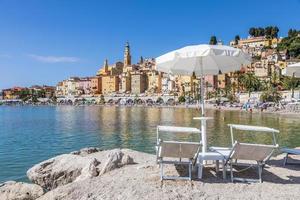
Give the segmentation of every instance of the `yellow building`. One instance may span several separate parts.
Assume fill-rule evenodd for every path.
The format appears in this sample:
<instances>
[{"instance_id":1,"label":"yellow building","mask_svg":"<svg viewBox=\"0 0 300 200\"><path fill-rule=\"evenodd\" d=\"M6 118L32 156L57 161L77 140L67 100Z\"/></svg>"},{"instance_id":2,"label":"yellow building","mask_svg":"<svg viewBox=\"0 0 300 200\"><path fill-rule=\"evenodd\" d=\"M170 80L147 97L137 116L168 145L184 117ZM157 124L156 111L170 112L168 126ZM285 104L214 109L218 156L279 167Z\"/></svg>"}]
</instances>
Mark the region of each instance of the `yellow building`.
<instances>
[{"instance_id":1,"label":"yellow building","mask_svg":"<svg viewBox=\"0 0 300 200\"><path fill-rule=\"evenodd\" d=\"M106 94L115 93L119 91L119 77L117 76L105 75L107 76L102 76L102 85L101 89L103 94Z\"/></svg>"},{"instance_id":2,"label":"yellow building","mask_svg":"<svg viewBox=\"0 0 300 200\"><path fill-rule=\"evenodd\" d=\"M184 95L184 93L188 93L193 95L196 91L196 77L194 76L177 76L175 79L175 83L178 88L180 95Z\"/></svg>"},{"instance_id":3,"label":"yellow building","mask_svg":"<svg viewBox=\"0 0 300 200\"><path fill-rule=\"evenodd\" d=\"M262 36L258 37L250 37L246 39L242 39L238 41L238 46L241 47L245 46L250 47L256 47L271 46L272 44L272 40L270 39L265 38L265 36Z\"/></svg>"},{"instance_id":4,"label":"yellow building","mask_svg":"<svg viewBox=\"0 0 300 200\"><path fill-rule=\"evenodd\" d=\"M148 90L148 92L153 93L161 93L162 85L162 81L161 77L162 79L161 73L160 73L156 71L149 71L147 74Z\"/></svg>"},{"instance_id":5,"label":"yellow building","mask_svg":"<svg viewBox=\"0 0 300 200\"><path fill-rule=\"evenodd\" d=\"M218 83L217 87L221 89L223 89L228 85L229 79L227 74L219 74L221 75L217 75L217 81L218 79L217 83Z\"/></svg>"},{"instance_id":6,"label":"yellow building","mask_svg":"<svg viewBox=\"0 0 300 200\"><path fill-rule=\"evenodd\" d=\"M116 63L112 65L108 65L108 60L106 59L104 63L104 65L99 71L98 69L97 76L105 76L109 75L113 76L116 75L120 75L123 71L123 63L121 62L116 62Z\"/></svg>"}]
</instances>

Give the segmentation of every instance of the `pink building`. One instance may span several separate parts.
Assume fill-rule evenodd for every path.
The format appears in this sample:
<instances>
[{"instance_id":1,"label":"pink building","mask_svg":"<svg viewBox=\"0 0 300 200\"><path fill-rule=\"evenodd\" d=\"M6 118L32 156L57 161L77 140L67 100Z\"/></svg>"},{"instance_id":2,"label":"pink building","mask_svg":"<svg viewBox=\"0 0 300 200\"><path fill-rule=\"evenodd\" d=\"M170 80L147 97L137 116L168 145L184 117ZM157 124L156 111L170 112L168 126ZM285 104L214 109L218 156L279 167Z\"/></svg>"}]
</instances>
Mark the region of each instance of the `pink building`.
<instances>
[{"instance_id":1,"label":"pink building","mask_svg":"<svg viewBox=\"0 0 300 200\"><path fill-rule=\"evenodd\" d=\"M80 78L76 83L76 89L79 95L86 94L84 95L88 95L91 94L92 84L91 79L88 77L84 77L86 78Z\"/></svg>"}]
</instances>

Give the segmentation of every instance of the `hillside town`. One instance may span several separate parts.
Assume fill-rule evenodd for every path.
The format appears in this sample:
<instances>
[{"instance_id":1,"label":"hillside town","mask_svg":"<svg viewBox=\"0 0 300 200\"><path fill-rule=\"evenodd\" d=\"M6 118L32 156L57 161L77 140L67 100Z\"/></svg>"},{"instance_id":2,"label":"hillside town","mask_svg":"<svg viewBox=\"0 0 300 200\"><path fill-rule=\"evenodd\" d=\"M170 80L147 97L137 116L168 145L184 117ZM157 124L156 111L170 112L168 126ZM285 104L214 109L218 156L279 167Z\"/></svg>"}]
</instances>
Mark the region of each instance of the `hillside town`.
<instances>
[{"instance_id":1,"label":"hillside town","mask_svg":"<svg viewBox=\"0 0 300 200\"><path fill-rule=\"evenodd\" d=\"M16 87L3 90L0 98L4 100L20 100L34 102L49 100L63 102L70 99L79 98L91 98L104 101L110 97L159 97L168 96L180 102L194 102L198 100L200 83L199 77L193 76L177 76L155 71L155 58L146 58L140 57L138 63L133 63L130 45L127 41L124 48L124 60L112 63L106 59L97 72L94 72L94 76L88 77L71 77L58 83L56 87L46 86L33 86L29 88ZM233 102L241 101L240 96L244 93L250 96L254 92L263 91L259 98L265 101L275 101L287 97L282 95L279 91L289 90L293 90L289 98L295 98L294 90L299 84L299 80L282 76L282 70L288 65L300 61L300 56L299 48L295 50L289 50L288 41L300 41L300 32L296 30L291 29L286 38L280 38L277 34L279 30L277 27L268 27L264 28L250 28L248 38L241 38L237 35L234 40L229 45L241 49L252 56L252 61L251 65L243 66L241 71L233 73L214 75L205 77L205 93L206 99L210 99L218 97L223 97ZM216 37L212 36L210 43L212 45L222 45L222 41L218 41Z\"/></svg>"}]
</instances>

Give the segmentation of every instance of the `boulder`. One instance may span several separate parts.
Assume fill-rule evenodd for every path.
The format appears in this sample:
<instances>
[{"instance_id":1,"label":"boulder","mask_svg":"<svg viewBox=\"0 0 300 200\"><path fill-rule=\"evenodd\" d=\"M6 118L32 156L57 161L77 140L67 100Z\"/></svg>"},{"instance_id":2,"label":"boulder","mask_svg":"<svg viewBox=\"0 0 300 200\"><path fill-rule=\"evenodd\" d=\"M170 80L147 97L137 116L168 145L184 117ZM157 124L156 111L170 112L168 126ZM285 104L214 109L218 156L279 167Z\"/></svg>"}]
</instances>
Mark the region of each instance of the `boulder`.
<instances>
[{"instance_id":1,"label":"boulder","mask_svg":"<svg viewBox=\"0 0 300 200\"><path fill-rule=\"evenodd\" d=\"M27 176L32 182L41 186L47 190L51 190L63 185L73 182L82 180L98 176L125 165L134 164L134 159L127 154L123 152L119 149L112 150L104 152L97 152L100 150L96 148L86 148L79 151L79 153L67 154L60 155L42 162L34 166L27 171Z\"/></svg>"},{"instance_id":2,"label":"boulder","mask_svg":"<svg viewBox=\"0 0 300 200\"><path fill-rule=\"evenodd\" d=\"M100 163L97 159L93 158L85 157L69 154L65 154L58 156L42 162L34 166L27 171L27 176L32 182L37 184L48 190L51 190L59 186L67 184L71 182L77 181L96 176L99 174L97 167Z\"/></svg>"},{"instance_id":3,"label":"boulder","mask_svg":"<svg viewBox=\"0 0 300 200\"><path fill-rule=\"evenodd\" d=\"M128 155L123 155L121 163L123 167L123 165L135 164L134 160L133 159L133 158Z\"/></svg>"},{"instance_id":4,"label":"boulder","mask_svg":"<svg viewBox=\"0 0 300 200\"><path fill-rule=\"evenodd\" d=\"M100 176L101 175L107 172L117 168L120 167L123 155L124 155L121 150L117 149L118 150L112 150L107 156L107 158L100 172Z\"/></svg>"},{"instance_id":5,"label":"boulder","mask_svg":"<svg viewBox=\"0 0 300 200\"><path fill-rule=\"evenodd\" d=\"M34 200L38 198L44 194L44 191L42 187L38 185L34 184L25 183L21 182L9 181L0 185L0 199L3 200Z\"/></svg>"},{"instance_id":6,"label":"boulder","mask_svg":"<svg viewBox=\"0 0 300 200\"><path fill-rule=\"evenodd\" d=\"M115 149L117 150L112 150L107 156L107 158L100 172L100 176L101 175L108 172L112 170L123 166L129 164L134 164L133 158L132 158L128 155L124 155L124 153L119 149Z\"/></svg>"}]
</instances>

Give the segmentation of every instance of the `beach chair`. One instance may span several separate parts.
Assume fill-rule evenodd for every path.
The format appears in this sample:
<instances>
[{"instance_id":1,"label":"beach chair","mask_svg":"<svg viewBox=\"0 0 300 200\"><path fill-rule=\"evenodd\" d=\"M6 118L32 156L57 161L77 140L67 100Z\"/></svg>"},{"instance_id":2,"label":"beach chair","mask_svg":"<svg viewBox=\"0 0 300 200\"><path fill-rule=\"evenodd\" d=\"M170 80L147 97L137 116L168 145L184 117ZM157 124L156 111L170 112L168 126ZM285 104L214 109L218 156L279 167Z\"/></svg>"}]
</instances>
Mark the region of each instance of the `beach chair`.
<instances>
[{"instance_id":1,"label":"beach chair","mask_svg":"<svg viewBox=\"0 0 300 200\"><path fill-rule=\"evenodd\" d=\"M187 127L163 126L157 126L157 141L156 152L157 160L156 160L160 167L160 174L161 180L170 179L179 179L192 180L192 166L196 164L196 162L201 146L200 142L192 142L170 141L164 141L160 136L159 132L184 133L197 133L197 134L201 133L199 129L195 128ZM164 164L173 164L188 165L188 177L174 176L164 176Z\"/></svg>"},{"instance_id":2,"label":"beach chair","mask_svg":"<svg viewBox=\"0 0 300 200\"><path fill-rule=\"evenodd\" d=\"M236 180L236 181L251 182L258 182L262 183L262 172L265 165L265 163L271 156L274 151L274 150L278 148L278 145L251 144L252 143L240 143L236 141L233 146L232 150L230 152L225 164L227 167L229 164L230 170L231 180L232 182ZM234 177L233 174L233 166L246 166L247 168L242 171L252 167L256 167L258 169L258 173L259 179L250 179ZM256 164L240 163L239 161L241 160L252 161L256 162Z\"/></svg>"},{"instance_id":3,"label":"beach chair","mask_svg":"<svg viewBox=\"0 0 300 200\"><path fill-rule=\"evenodd\" d=\"M290 155L300 155L300 149L283 148L282 148L281 151L282 153L286 153L286 155L283 162L284 167L286 164L293 164L291 163L286 162L288 161L289 154Z\"/></svg>"},{"instance_id":4,"label":"beach chair","mask_svg":"<svg viewBox=\"0 0 300 200\"><path fill-rule=\"evenodd\" d=\"M231 140L232 146L231 148L221 147L211 147L210 150L215 151L223 155L226 159L224 171L225 169L227 172L227 167L230 166L231 179L232 183L234 180L239 181L258 182L256 181L262 182L262 171L265 165L265 162L269 160L272 155L274 151L278 146L276 139L276 135L280 131L272 128L257 126L246 125L234 124L227 124L230 128ZM264 133L268 133L272 135L272 144L270 145L264 144L242 143L239 142L234 139L234 131L232 130L246 131L253 134L255 132ZM241 171L246 170L251 167L255 167L258 169L258 173L259 179L251 179L235 178L233 175L233 165L242 166L247 167ZM254 162L256 164L243 163L237 162L240 160L245 161L245 160Z\"/></svg>"}]
</instances>

